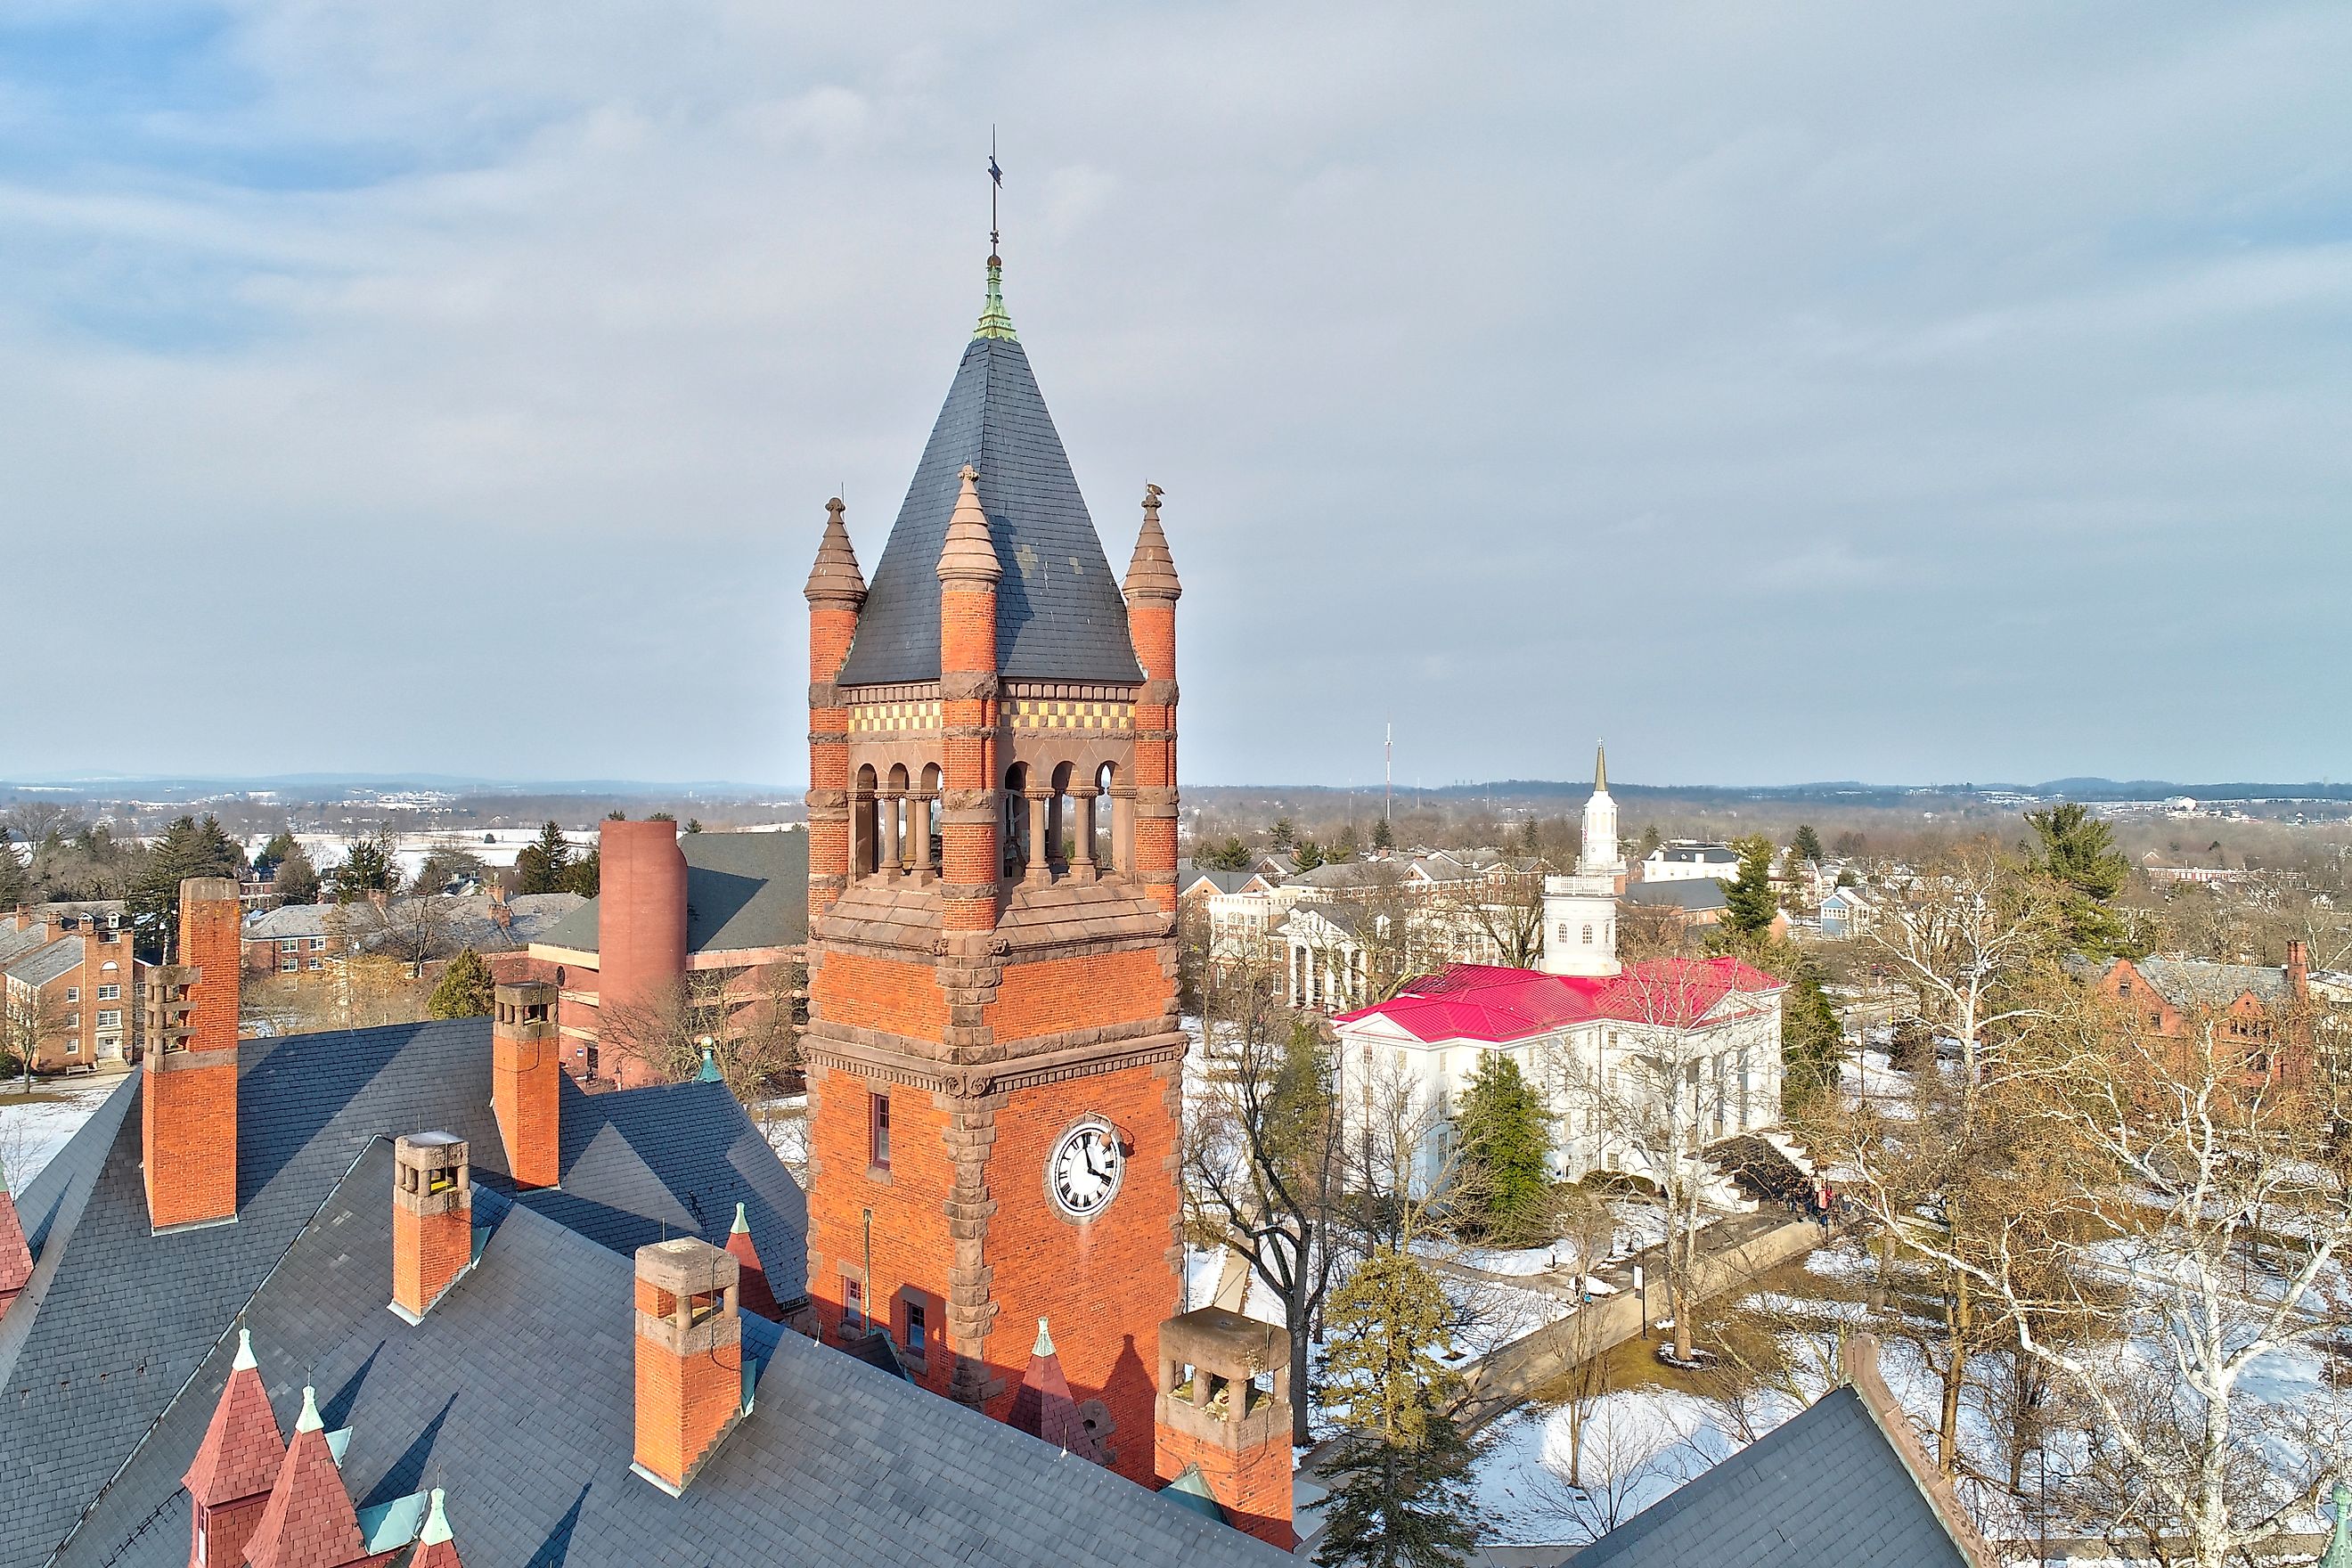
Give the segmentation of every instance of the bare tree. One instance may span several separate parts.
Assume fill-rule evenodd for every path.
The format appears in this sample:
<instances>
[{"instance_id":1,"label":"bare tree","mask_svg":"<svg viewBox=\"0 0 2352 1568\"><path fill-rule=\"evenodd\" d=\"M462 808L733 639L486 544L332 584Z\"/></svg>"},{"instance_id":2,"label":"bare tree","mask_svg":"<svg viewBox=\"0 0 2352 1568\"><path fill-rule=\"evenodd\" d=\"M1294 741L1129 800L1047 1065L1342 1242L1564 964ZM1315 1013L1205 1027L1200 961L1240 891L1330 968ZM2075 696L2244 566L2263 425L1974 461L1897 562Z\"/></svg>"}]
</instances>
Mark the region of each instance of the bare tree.
<instances>
[{"instance_id":1,"label":"bare tree","mask_svg":"<svg viewBox=\"0 0 2352 1568\"><path fill-rule=\"evenodd\" d=\"M1920 997L1920 1014L1958 1041L1963 1076L1972 1083L1980 1078L1980 1059L1989 1034L2022 1017L2015 1004L2003 1001L2005 986L2023 977L2048 956L2060 933L2059 907L2043 879L2031 876L2015 858L1988 841L1957 845L1929 862L1910 885L1886 899L1864 942Z\"/></svg>"},{"instance_id":2,"label":"bare tree","mask_svg":"<svg viewBox=\"0 0 2352 1568\"><path fill-rule=\"evenodd\" d=\"M0 1070L21 1073L26 1093L30 1091L34 1065L42 1044L66 1032L67 1007L54 994L21 982L0 980L0 1058L6 1058Z\"/></svg>"},{"instance_id":3,"label":"bare tree","mask_svg":"<svg viewBox=\"0 0 2352 1568\"><path fill-rule=\"evenodd\" d=\"M1544 945L1543 872L1497 869L1448 882L1435 898L1433 914L1454 931L1482 942L1490 949L1494 961L1510 968L1533 968L1541 956Z\"/></svg>"},{"instance_id":4,"label":"bare tree","mask_svg":"<svg viewBox=\"0 0 2352 1568\"><path fill-rule=\"evenodd\" d=\"M1202 1023L1208 1048L1200 1068L1201 1080L1185 1125L1184 1181L1188 1234L1198 1242L1227 1248L1282 1302L1298 1386L1292 1401L1295 1442L1307 1443L1309 1343L1333 1278L1345 1193L1345 1130L1333 1094L1334 1063L1317 1024L1282 1005L1282 978L1271 960L1263 957L1215 971Z\"/></svg>"},{"instance_id":5,"label":"bare tree","mask_svg":"<svg viewBox=\"0 0 2352 1568\"><path fill-rule=\"evenodd\" d=\"M2331 1342L2347 1321L2340 1256L2352 1234L2334 1089L2313 1068L2293 1023L2236 1016L2219 997L2193 1007L2179 1035L2147 1031L2138 1014L2084 993L2016 1047L2006 1076L2017 1110L2046 1131L2040 1164L2057 1173L2043 1213L2019 1213L1980 1248L1960 1250L1914 1232L1909 1243L1969 1278L2014 1331L2019 1348L2055 1371L2093 1414L2087 1486L2112 1537L2164 1559L2221 1568L2283 1531L2316 1500L2345 1436L2326 1396L2257 1399L2249 1373L2283 1349ZM1865 1166L1864 1188L1883 1223L1901 1224L1900 1194ZM2047 1331L2053 1321L2094 1325L2071 1343ZM2043 1260L2053 1252L2066 1262L2054 1295ZM2050 1152L2072 1147L2082 1158L2051 1159Z\"/></svg>"}]
</instances>

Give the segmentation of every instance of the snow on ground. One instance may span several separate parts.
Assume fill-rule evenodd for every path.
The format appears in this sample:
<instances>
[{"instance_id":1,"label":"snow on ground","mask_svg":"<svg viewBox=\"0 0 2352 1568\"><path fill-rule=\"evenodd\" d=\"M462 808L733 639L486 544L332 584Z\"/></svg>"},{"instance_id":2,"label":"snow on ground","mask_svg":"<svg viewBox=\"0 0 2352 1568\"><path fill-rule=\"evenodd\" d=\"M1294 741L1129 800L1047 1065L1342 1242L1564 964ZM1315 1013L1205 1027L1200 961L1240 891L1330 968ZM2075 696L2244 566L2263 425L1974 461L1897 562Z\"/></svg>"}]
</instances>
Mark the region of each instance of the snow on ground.
<instances>
[{"instance_id":1,"label":"snow on ground","mask_svg":"<svg viewBox=\"0 0 2352 1568\"><path fill-rule=\"evenodd\" d=\"M28 1101L5 1089L0 1089L0 1163L4 1163L10 1191L21 1191L47 1164L123 1079L118 1076L58 1084L37 1083L34 1097Z\"/></svg>"},{"instance_id":2,"label":"snow on ground","mask_svg":"<svg viewBox=\"0 0 2352 1568\"><path fill-rule=\"evenodd\" d=\"M1455 1259L1462 1264L1486 1273L1516 1277L1543 1274L1560 1265L1552 1247L1544 1246L1515 1250L1499 1250L1472 1247L1461 1251Z\"/></svg>"},{"instance_id":3,"label":"snow on ground","mask_svg":"<svg viewBox=\"0 0 2352 1568\"><path fill-rule=\"evenodd\" d=\"M1691 1479L1739 1446L1716 1420L1706 1401L1674 1391L1648 1388L1618 1392L1594 1405L1586 1422L1579 1489L1569 1486L1571 1421L1567 1406L1522 1408L1501 1419L1484 1435L1474 1471L1472 1502L1482 1544L1577 1544L1589 1542Z\"/></svg>"},{"instance_id":4,"label":"snow on ground","mask_svg":"<svg viewBox=\"0 0 2352 1568\"><path fill-rule=\"evenodd\" d=\"M768 1099L749 1109L779 1159L798 1176L804 1177L809 1158L808 1141L807 1097L805 1093Z\"/></svg>"}]
</instances>

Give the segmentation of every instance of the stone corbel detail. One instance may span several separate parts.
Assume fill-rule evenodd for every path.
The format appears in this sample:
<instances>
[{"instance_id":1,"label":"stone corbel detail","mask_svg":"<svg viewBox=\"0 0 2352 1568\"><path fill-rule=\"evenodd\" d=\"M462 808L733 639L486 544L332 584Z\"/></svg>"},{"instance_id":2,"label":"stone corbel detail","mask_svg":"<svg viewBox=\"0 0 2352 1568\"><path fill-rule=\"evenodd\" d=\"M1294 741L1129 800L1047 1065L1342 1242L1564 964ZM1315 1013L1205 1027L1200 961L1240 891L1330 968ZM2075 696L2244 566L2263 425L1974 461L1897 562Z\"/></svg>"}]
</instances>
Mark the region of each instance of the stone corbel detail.
<instances>
[{"instance_id":1,"label":"stone corbel detail","mask_svg":"<svg viewBox=\"0 0 2352 1568\"><path fill-rule=\"evenodd\" d=\"M1148 680L1142 684L1138 700L1144 705L1174 707L1179 701L1178 684L1173 679Z\"/></svg>"},{"instance_id":2,"label":"stone corbel detail","mask_svg":"<svg viewBox=\"0 0 2352 1568\"><path fill-rule=\"evenodd\" d=\"M942 673L939 683L940 700L945 701L983 700L996 697L1000 689L1000 678L994 671L956 671Z\"/></svg>"}]
</instances>

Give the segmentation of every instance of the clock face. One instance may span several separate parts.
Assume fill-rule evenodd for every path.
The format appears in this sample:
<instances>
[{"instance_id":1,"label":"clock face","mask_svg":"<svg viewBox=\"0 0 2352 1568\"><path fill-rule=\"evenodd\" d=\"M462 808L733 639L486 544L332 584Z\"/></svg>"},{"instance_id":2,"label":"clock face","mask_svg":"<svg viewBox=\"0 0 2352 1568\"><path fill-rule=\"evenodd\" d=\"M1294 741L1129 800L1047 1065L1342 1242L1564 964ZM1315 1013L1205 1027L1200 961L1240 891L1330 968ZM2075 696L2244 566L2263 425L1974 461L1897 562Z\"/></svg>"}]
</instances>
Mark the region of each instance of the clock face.
<instances>
[{"instance_id":1,"label":"clock face","mask_svg":"<svg viewBox=\"0 0 2352 1568\"><path fill-rule=\"evenodd\" d=\"M1090 1220L1104 1210L1117 1193L1124 1167L1118 1133L1108 1123L1089 1120L1070 1128L1055 1144L1047 1163L1046 1185L1056 1205L1073 1219Z\"/></svg>"}]
</instances>

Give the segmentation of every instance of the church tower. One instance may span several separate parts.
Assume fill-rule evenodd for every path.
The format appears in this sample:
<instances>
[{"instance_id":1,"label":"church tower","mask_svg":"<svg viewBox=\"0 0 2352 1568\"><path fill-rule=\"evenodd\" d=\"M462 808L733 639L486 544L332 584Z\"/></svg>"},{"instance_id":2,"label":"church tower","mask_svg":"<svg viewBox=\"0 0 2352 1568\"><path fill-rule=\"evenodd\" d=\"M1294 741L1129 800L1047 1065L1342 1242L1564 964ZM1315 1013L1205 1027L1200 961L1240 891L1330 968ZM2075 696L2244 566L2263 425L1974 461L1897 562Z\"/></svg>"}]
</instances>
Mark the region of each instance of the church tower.
<instances>
[{"instance_id":1,"label":"church tower","mask_svg":"<svg viewBox=\"0 0 2352 1568\"><path fill-rule=\"evenodd\" d=\"M1160 490L1147 486L1139 535L1122 588L1109 564L1002 298L1000 261L990 256L985 306L868 585L834 500L811 576L810 1017L803 1037L812 1127L808 1282L824 1340L838 1345L885 1330L917 1382L1003 1419L1011 1415L1038 1319L1050 1320L1061 1367L1094 1447L1118 1473L1151 1484L1159 1323L1179 1308L1181 1065L1186 1047L1175 1005L1175 605L1181 591L1159 520Z\"/></svg>"},{"instance_id":2,"label":"church tower","mask_svg":"<svg viewBox=\"0 0 2352 1568\"><path fill-rule=\"evenodd\" d=\"M1605 749L1597 747L1594 789L1583 814L1581 854L1575 875L1546 877L1544 946L1540 967L1547 973L1591 977L1616 976L1622 970L1616 955L1615 906L1627 883L1628 870L1619 844L1616 808L1607 788Z\"/></svg>"}]
</instances>

